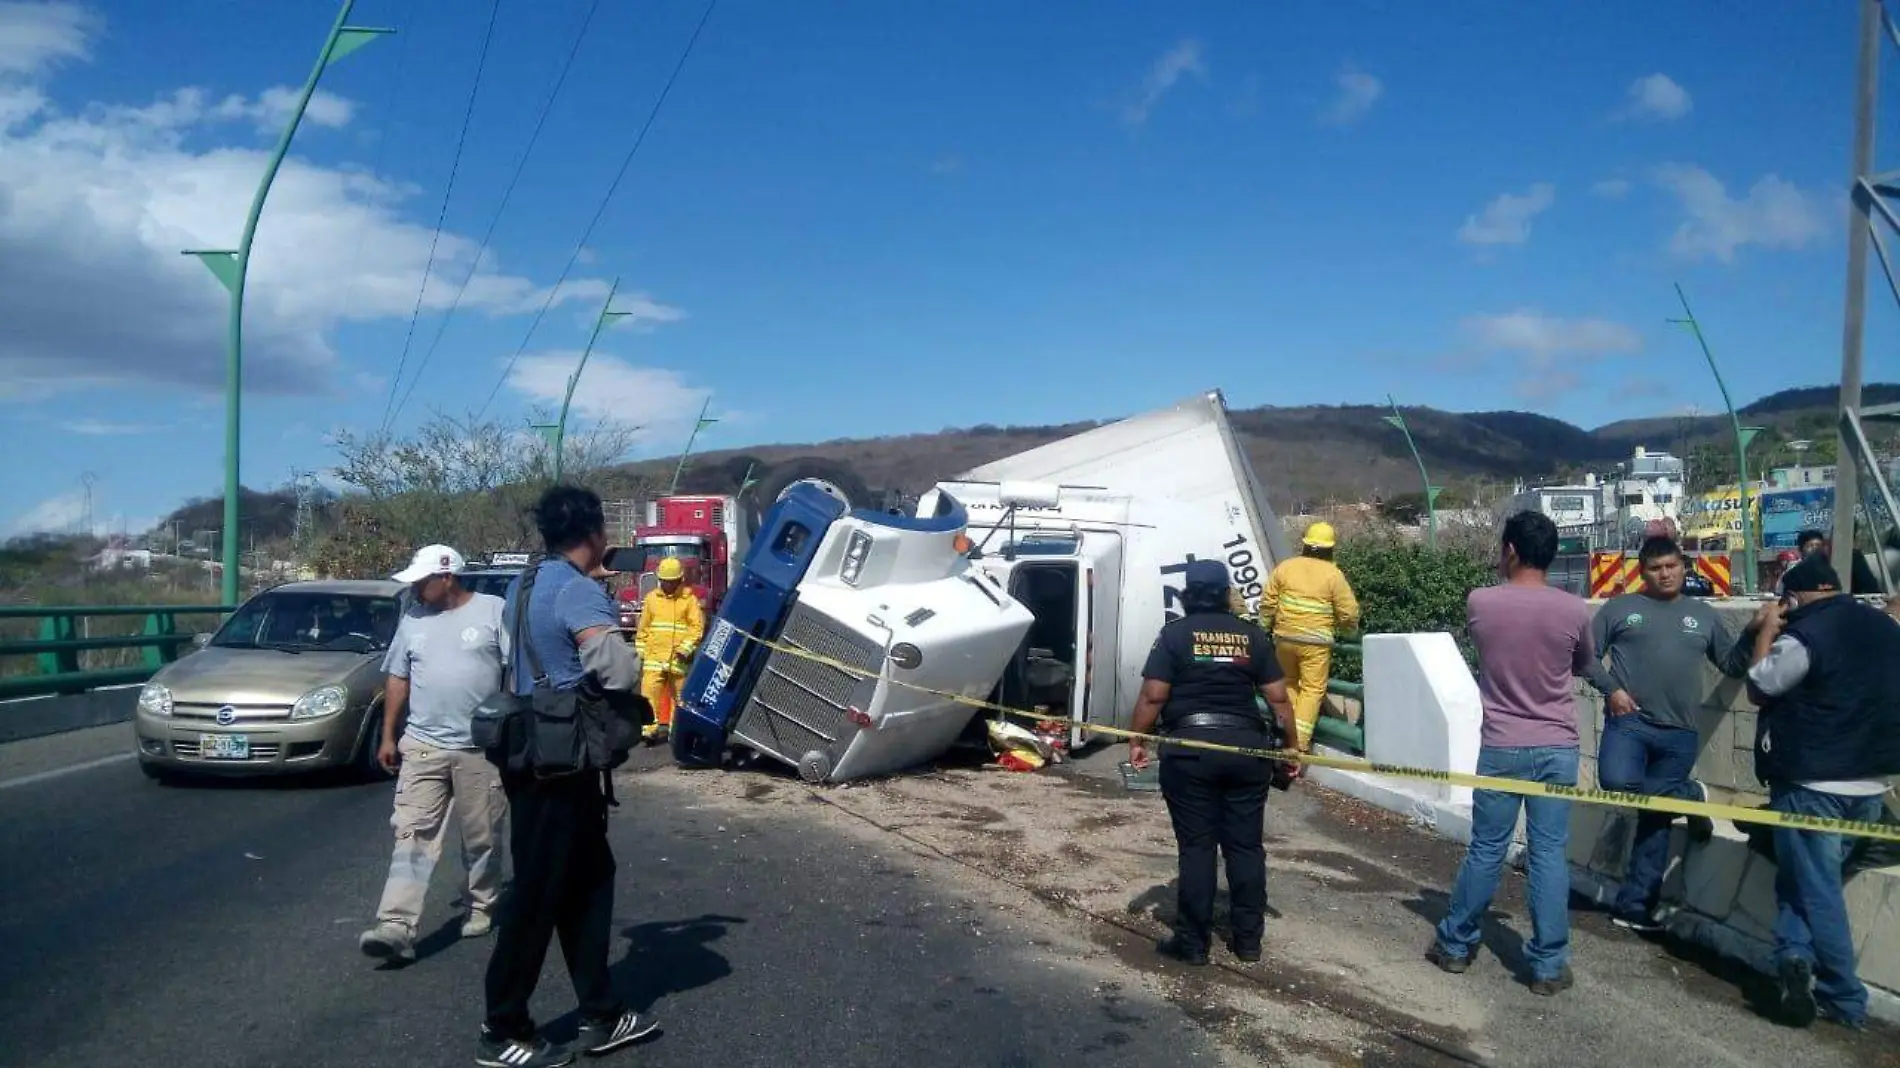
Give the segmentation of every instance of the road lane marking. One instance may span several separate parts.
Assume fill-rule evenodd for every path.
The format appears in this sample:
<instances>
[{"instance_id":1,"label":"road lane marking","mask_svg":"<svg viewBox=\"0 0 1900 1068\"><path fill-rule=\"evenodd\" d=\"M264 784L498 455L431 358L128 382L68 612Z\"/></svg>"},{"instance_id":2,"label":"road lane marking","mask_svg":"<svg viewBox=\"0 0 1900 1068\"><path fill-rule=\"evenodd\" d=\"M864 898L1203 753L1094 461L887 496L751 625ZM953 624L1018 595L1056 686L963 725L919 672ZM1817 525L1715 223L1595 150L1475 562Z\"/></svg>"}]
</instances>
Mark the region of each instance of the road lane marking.
<instances>
[{"instance_id":1,"label":"road lane marking","mask_svg":"<svg viewBox=\"0 0 1900 1068\"><path fill-rule=\"evenodd\" d=\"M0 781L0 790L32 784L130 759L136 759L136 753L125 752L110 755L76 764L6 780Z\"/></svg>"}]
</instances>

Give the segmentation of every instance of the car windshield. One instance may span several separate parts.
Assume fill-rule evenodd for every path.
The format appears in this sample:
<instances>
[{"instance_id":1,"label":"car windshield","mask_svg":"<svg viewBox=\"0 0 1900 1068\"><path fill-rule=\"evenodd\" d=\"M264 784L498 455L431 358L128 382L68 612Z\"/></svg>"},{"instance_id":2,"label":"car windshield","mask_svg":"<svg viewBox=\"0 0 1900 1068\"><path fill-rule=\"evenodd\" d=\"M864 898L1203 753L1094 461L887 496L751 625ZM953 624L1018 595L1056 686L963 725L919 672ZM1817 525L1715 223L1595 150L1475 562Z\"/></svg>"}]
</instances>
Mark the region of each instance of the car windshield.
<instances>
[{"instance_id":1,"label":"car windshield","mask_svg":"<svg viewBox=\"0 0 1900 1068\"><path fill-rule=\"evenodd\" d=\"M472 592L492 595L498 597L505 597L509 586L519 573L519 568L509 570L487 570L466 572L460 576L461 585Z\"/></svg>"},{"instance_id":2,"label":"car windshield","mask_svg":"<svg viewBox=\"0 0 1900 1068\"><path fill-rule=\"evenodd\" d=\"M371 652L387 648L394 634L400 614L396 598L388 596L287 591L262 593L241 606L209 642L214 647L273 649L296 652L313 650Z\"/></svg>"}]
</instances>

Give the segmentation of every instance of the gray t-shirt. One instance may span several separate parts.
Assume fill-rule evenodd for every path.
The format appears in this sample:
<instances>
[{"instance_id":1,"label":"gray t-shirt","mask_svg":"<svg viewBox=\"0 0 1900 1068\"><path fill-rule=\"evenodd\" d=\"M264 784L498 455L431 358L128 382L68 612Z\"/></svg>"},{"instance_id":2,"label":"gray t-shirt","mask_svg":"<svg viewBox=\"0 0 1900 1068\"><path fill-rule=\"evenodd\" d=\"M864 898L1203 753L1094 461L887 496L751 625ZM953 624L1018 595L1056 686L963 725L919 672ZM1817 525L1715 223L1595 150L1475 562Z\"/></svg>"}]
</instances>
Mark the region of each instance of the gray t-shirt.
<instances>
[{"instance_id":1,"label":"gray t-shirt","mask_svg":"<svg viewBox=\"0 0 1900 1068\"><path fill-rule=\"evenodd\" d=\"M1628 690L1644 719L1659 726L1698 730L1697 711L1706 696L1702 665L1706 660L1732 679L1745 677L1751 650L1737 640L1711 606L1685 595L1665 602L1635 592L1610 599L1598 611L1591 626L1596 650L1610 659L1607 671L1599 658L1592 662L1588 675L1590 683L1606 697L1618 689Z\"/></svg>"},{"instance_id":2,"label":"gray t-shirt","mask_svg":"<svg viewBox=\"0 0 1900 1068\"><path fill-rule=\"evenodd\" d=\"M461 608L437 612L415 604L400 622L384 663L384 673L410 681L406 735L439 748L474 749L470 731L472 713L480 702L499 690L502 664L500 642L503 599L488 594L473 594Z\"/></svg>"}]
</instances>

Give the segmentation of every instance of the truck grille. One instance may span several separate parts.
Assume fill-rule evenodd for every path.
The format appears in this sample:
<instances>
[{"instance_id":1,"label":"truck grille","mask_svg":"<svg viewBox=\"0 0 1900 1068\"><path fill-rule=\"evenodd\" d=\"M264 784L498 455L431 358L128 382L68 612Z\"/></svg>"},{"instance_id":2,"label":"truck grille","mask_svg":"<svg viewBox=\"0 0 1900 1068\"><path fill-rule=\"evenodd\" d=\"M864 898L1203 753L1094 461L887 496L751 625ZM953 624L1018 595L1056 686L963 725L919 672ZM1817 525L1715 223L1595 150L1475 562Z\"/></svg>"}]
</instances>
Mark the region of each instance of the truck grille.
<instances>
[{"instance_id":1,"label":"truck grille","mask_svg":"<svg viewBox=\"0 0 1900 1068\"><path fill-rule=\"evenodd\" d=\"M834 761L838 754L834 746L858 729L848 718L854 700L869 701L877 680L860 678L823 663L789 655L771 656L736 726L735 733L746 742L794 765L811 750L826 751ZM795 607L779 641L866 671L876 671L885 653L880 645L841 628L817 613L801 605Z\"/></svg>"}]
</instances>

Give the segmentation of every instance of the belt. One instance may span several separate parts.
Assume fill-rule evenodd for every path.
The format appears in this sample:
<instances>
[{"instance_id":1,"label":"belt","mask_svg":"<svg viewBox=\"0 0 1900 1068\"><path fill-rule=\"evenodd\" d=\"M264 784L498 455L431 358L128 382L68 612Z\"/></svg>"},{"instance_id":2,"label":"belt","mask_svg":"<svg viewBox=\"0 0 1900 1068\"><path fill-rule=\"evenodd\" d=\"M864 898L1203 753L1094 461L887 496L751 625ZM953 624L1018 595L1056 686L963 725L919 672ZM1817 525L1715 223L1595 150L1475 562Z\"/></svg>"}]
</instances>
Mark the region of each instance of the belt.
<instances>
[{"instance_id":1,"label":"belt","mask_svg":"<svg viewBox=\"0 0 1900 1068\"><path fill-rule=\"evenodd\" d=\"M1164 724L1169 733L1187 728L1237 728L1264 731L1268 729L1266 721L1256 714L1224 713L1209 712L1189 714L1172 720Z\"/></svg>"}]
</instances>

